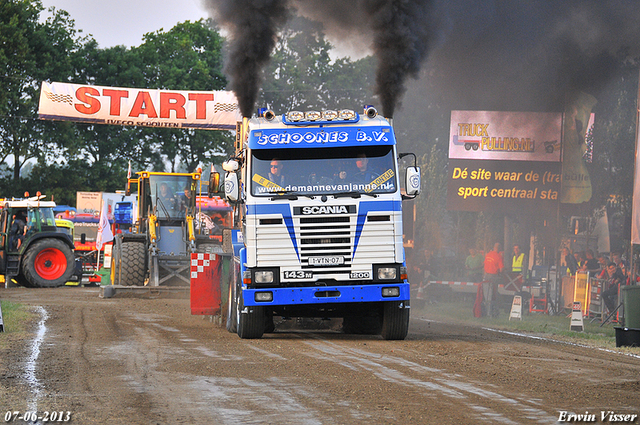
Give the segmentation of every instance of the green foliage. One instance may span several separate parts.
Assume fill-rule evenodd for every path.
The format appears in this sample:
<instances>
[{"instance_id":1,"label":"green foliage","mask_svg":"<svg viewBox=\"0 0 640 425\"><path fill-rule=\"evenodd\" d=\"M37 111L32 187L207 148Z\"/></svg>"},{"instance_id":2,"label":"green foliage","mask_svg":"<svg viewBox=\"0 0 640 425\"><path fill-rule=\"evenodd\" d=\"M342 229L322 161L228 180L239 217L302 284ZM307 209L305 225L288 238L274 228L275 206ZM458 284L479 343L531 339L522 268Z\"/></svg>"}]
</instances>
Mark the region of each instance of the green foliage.
<instances>
[{"instance_id":1,"label":"green foliage","mask_svg":"<svg viewBox=\"0 0 640 425\"><path fill-rule=\"evenodd\" d=\"M158 171L194 171L198 166L216 162L230 153L234 139L230 132L194 130L157 129L36 120L41 80L120 87L145 87L172 90L210 91L224 89L227 81L222 73L222 53L224 40L210 21L183 22L166 32L161 30L145 35L142 45L130 49L123 46L100 49L94 39L78 36L73 21L67 12L51 8L48 20L42 22L40 15L44 10L40 0L9 0L0 3L0 63L7 72L0 77L0 158L3 172L8 172L7 159L14 159L12 180L0 180L0 195L5 196L22 196L23 191L39 191L54 196L57 202L74 204L76 191L113 191L123 189L129 160L135 172L144 169ZM21 170L27 162L35 162L28 176L21 176Z\"/></svg>"},{"instance_id":2,"label":"green foliage","mask_svg":"<svg viewBox=\"0 0 640 425\"><path fill-rule=\"evenodd\" d=\"M44 79L67 80L72 73L73 68L69 57L77 48L80 42L76 35L72 20L66 12L54 10L52 16L44 22L40 22L39 17L43 7L39 0L28 1L6 0L0 4L0 66L5 72L0 79L0 138L3 142L0 146L0 157L3 162L10 156L14 158L13 173L14 180L19 180L20 169L29 159L40 158L55 149L54 139L56 134L52 127L35 120L39 98L40 81Z\"/></svg>"},{"instance_id":3,"label":"green foliage","mask_svg":"<svg viewBox=\"0 0 640 425\"><path fill-rule=\"evenodd\" d=\"M348 108L359 110L362 105L374 103L371 89L373 84L374 59L370 57L364 58L354 62L347 58L340 58L332 62L329 53L332 48L331 44L325 40L321 25L300 17L291 20L281 32L270 62L264 72L264 82L258 101L259 106L267 106L278 114L289 110L332 109Z\"/></svg>"},{"instance_id":4,"label":"green foliage","mask_svg":"<svg viewBox=\"0 0 640 425\"><path fill-rule=\"evenodd\" d=\"M428 248L436 251L442 248L443 242L447 237L446 230L449 214L446 209L446 190L447 184L446 153L433 144L430 153L422 156L419 161L421 168L422 194L416 199L417 205L417 213L415 229L415 239L418 243L417 248L422 249Z\"/></svg>"},{"instance_id":5,"label":"green foliage","mask_svg":"<svg viewBox=\"0 0 640 425\"><path fill-rule=\"evenodd\" d=\"M36 316L32 311L30 311L28 306L21 304L8 301L0 301L5 331L2 338L0 338L0 349L8 348L13 341L13 337L18 337L28 332L29 326Z\"/></svg>"}]
</instances>

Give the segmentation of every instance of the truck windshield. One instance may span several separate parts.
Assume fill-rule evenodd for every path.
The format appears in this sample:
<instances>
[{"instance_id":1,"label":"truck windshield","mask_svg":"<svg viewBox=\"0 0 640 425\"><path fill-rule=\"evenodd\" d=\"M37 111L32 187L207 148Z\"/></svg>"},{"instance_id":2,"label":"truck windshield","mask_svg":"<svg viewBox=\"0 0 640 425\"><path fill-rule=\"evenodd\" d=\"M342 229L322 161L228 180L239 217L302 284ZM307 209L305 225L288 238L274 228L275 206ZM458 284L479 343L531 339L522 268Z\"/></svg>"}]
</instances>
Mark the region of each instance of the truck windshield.
<instances>
[{"instance_id":1,"label":"truck windshield","mask_svg":"<svg viewBox=\"0 0 640 425\"><path fill-rule=\"evenodd\" d=\"M158 218L177 218L184 217L186 208L195 204L191 199L193 195L191 190L192 178L188 176L162 175L151 175L149 178L151 202L156 208Z\"/></svg>"},{"instance_id":2,"label":"truck windshield","mask_svg":"<svg viewBox=\"0 0 640 425\"><path fill-rule=\"evenodd\" d=\"M325 149L321 148L305 149L275 149L253 150L251 170L251 193L255 196L272 196L279 193L302 195L327 195L344 193L355 194L368 194L393 193L397 187L395 160L392 146L375 146L373 147L357 147Z\"/></svg>"}]
</instances>

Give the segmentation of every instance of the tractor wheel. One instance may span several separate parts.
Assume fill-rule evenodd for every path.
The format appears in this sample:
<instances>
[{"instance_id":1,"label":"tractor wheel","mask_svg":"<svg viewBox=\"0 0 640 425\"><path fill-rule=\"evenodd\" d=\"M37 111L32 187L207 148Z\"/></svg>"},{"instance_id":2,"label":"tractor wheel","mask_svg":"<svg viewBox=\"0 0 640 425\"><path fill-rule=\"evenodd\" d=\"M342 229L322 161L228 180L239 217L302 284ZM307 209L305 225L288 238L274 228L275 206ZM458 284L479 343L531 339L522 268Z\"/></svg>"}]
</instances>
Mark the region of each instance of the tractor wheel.
<instances>
[{"instance_id":1,"label":"tractor wheel","mask_svg":"<svg viewBox=\"0 0 640 425\"><path fill-rule=\"evenodd\" d=\"M22 274L30 286L35 287L56 287L64 285L69 279L74 271L74 256L72 250L63 242L57 239L42 239L29 247L22 260Z\"/></svg>"},{"instance_id":2,"label":"tractor wheel","mask_svg":"<svg viewBox=\"0 0 640 425\"><path fill-rule=\"evenodd\" d=\"M410 310L408 303L408 301L390 301L384 303L383 314L382 329L381 334L384 339L389 340L404 340L408 333Z\"/></svg>"},{"instance_id":3,"label":"tractor wheel","mask_svg":"<svg viewBox=\"0 0 640 425\"><path fill-rule=\"evenodd\" d=\"M146 249L145 244L138 242L122 242L120 254L120 284L128 286L143 286L144 284L146 273L146 259L145 261Z\"/></svg>"}]
</instances>

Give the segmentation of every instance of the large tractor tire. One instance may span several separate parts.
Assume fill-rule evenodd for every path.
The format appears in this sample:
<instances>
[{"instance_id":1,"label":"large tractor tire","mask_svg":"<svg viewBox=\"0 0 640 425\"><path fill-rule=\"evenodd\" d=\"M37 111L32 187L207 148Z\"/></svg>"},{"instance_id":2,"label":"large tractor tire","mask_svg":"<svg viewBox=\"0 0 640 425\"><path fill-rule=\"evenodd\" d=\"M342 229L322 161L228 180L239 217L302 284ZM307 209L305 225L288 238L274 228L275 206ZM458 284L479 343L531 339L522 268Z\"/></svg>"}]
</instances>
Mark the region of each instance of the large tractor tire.
<instances>
[{"instance_id":1,"label":"large tractor tire","mask_svg":"<svg viewBox=\"0 0 640 425\"><path fill-rule=\"evenodd\" d=\"M143 286L146 274L146 263L145 259L146 249L145 244L140 242L124 242L116 243L112 264L113 282L114 285L135 286Z\"/></svg>"},{"instance_id":2,"label":"large tractor tire","mask_svg":"<svg viewBox=\"0 0 640 425\"><path fill-rule=\"evenodd\" d=\"M408 334L409 320L410 314L409 301L390 301L384 303L381 335L386 340L404 340Z\"/></svg>"},{"instance_id":3,"label":"large tractor tire","mask_svg":"<svg viewBox=\"0 0 640 425\"><path fill-rule=\"evenodd\" d=\"M37 241L33 245L29 247L23 257L21 267L22 275L30 287L56 287L63 286L70 278L74 271L74 256L70 247L58 239L49 238Z\"/></svg>"},{"instance_id":4,"label":"large tractor tire","mask_svg":"<svg viewBox=\"0 0 640 425\"><path fill-rule=\"evenodd\" d=\"M244 304L241 288L236 288L237 292L239 293L237 310L238 314L237 327L237 333L240 338L245 339L258 339L262 337L264 333L266 324L265 318L266 314L265 307L249 306L245 307Z\"/></svg>"}]
</instances>

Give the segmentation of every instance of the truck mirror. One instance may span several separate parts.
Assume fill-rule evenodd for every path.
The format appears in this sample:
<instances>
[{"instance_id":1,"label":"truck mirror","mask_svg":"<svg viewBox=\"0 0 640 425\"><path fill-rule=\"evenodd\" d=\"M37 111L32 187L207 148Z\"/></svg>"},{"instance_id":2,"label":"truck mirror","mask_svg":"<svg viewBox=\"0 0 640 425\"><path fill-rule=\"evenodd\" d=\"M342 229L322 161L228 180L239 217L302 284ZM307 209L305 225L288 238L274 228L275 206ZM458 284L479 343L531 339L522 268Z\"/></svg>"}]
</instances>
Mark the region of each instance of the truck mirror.
<instances>
[{"instance_id":1,"label":"truck mirror","mask_svg":"<svg viewBox=\"0 0 640 425\"><path fill-rule=\"evenodd\" d=\"M224 188L225 196L229 201L234 202L238 201L239 197L239 191L238 178L236 172L228 172L225 176Z\"/></svg>"},{"instance_id":2,"label":"truck mirror","mask_svg":"<svg viewBox=\"0 0 640 425\"><path fill-rule=\"evenodd\" d=\"M220 174L217 172L211 172L208 187L208 198L212 198L214 194L219 192L220 178Z\"/></svg>"},{"instance_id":3,"label":"truck mirror","mask_svg":"<svg viewBox=\"0 0 640 425\"><path fill-rule=\"evenodd\" d=\"M420 167L411 166L407 168L405 176L405 183L406 195L410 197L415 197L420 193L421 189L421 184Z\"/></svg>"}]
</instances>

